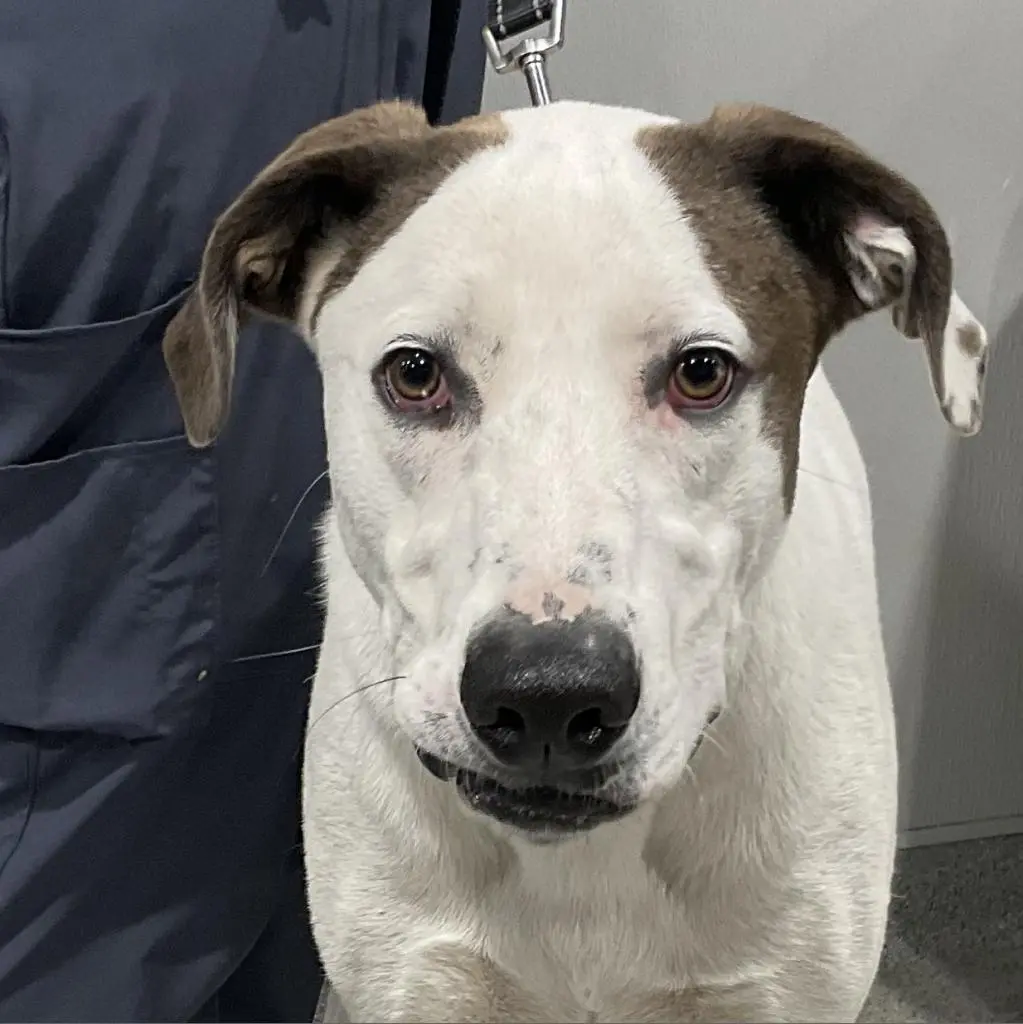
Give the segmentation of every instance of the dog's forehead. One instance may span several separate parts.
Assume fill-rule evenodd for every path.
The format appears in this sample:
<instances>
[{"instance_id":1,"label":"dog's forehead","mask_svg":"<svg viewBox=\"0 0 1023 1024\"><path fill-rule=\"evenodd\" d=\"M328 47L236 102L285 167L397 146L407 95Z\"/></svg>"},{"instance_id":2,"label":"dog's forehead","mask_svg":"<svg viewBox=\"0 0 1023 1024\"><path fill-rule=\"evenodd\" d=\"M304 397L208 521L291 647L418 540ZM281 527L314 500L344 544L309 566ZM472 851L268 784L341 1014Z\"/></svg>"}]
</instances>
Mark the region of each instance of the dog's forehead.
<instances>
[{"instance_id":1,"label":"dog's forehead","mask_svg":"<svg viewBox=\"0 0 1023 1024\"><path fill-rule=\"evenodd\" d=\"M472 318L498 332L520 326L524 337L536 337L541 324L588 325L591 335L617 339L644 338L663 344L665 334L699 330L717 333L742 345L746 332L706 259L700 237L686 221L682 207L639 143L643 130L673 123L642 111L569 103L507 113L508 139L504 145L481 155L452 186L451 193L475 191L483 225L469 244L486 250L489 257L477 262L466 252L466 266L479 266Z\"/></svg>"},{"instance_id":2,"label":"dog's forehead","mask_svg":"<svg viewBox=\"0 0 1023 1024\"><path fill-rule=\"evenodd\" d=\"M559 344L572 344L572 337L649 339L663 345L666 335L700 331L716 333L742 348L747 331L708 262L699 233L688 224L682 204L642 146L642 131L676 123L646 112L578 103L558 103L547 107L502 113L502 141L482 147L459 164L393 235L360 274L353 292L371 294L386 286L392 294L379 341L390 331L458 330L464 323L474 325L476 336L535 346L559 334Z\"/></svg>"}]
</instances>

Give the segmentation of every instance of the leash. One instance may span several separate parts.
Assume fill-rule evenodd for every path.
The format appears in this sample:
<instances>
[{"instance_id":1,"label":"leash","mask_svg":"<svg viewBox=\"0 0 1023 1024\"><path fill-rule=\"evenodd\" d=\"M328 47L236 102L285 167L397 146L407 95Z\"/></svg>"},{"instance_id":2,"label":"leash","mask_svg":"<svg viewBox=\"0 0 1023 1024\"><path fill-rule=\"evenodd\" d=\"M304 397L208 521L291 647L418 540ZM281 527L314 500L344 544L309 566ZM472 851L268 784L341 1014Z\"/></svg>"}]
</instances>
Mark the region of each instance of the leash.
<instances>
[{"instance_id":1,"label":"leash","mask_svg":"<svg viewBox=\"0 0 1023 1024\"><path fill-rule=\"evenodd\" d=\"M488 0L488 12L487 23L483 31L483 39L494 70L501 75L511 70L520 70L525 77L533 107L550 104L551 98L545 63L547 54L561 48L564 42L565 0Z\"/></svg>"}]
</instances>

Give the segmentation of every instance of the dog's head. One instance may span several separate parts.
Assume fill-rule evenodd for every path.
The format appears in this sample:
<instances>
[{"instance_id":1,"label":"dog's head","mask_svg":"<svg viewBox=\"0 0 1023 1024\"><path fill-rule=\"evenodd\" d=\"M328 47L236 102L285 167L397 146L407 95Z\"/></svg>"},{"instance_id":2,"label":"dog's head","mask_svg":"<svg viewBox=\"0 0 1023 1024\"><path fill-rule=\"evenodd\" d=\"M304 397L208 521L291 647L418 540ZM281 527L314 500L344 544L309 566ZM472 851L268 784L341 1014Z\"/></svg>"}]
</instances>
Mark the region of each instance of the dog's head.
<instances>
[{"instance_id":1,"label":"dog's head","mask_svg":"<svg viewBox=\"0 0 1023 1024\"><path fill-rule=\"evenodd\" d=\"M915 188L829 128L763 107L722 108L701 124L685 125L632 111L565 103L432 129L414 107L388 103L316 127L270 165L220 218L209 240L196 293L166 333L165 351L191 440L212 441L227 414L237 324L252 313L293 323L315 349L322 371L336 524L350 560L379 606L397 683L364 694L415 743L427 768L456 782L474 807L522 827L574 830L617 815L679 778L707 723L726 701L728 638L744 594L767 566L794 502L804 390L827 341L855 318L887 306L902 334L923 340L936 393L948 422L965 434L979 429L986 334L953 292L950 248L935 213Z\"/></svg>"}]
</instances>

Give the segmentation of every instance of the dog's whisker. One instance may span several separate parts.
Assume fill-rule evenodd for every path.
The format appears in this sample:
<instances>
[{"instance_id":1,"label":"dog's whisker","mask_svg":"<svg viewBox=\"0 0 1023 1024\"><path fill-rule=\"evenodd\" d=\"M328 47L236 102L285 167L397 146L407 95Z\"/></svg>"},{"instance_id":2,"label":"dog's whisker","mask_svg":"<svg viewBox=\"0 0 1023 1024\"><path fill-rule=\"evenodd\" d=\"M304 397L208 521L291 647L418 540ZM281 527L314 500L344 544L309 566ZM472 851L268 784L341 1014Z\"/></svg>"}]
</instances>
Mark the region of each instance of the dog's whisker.
<instances>
[{"instance_id":1,"label":"dog's whisker","mask_svg":"<svg viewBox=\"0 0 1023 1024\"><path fill-rule=\"evenodd\" d=\"M231 659L229 663L234 664L270 659L315 651L320 648L320 643L288 649L249 655L239 657Z\"/></svg>"},{"instance_id":2,"label":"dog's whisker","mask_svg":"<svg viewBox=\"0 0 1023 1024\"><path fill-rule=\"evenodd\" d=\"M261 577L266 573L280 549L287 533L294 521L303 503L316 486L329 476L329 470L324 470L310 483L298 500L287 520L262 569L260 575Z\"/></svg>"},{"instance_id":3,"label":"dog's whisker","mask_svg":"<svg viewBox=\"0 0 1023 1024\"><path fill-rule=\"evenodd\" d=\"M334 701L322 712L317 717L309 726L306 732L307 741L317 725L329 714L346 701L376 687L397 682L406 677L402 675L395 675L367 683L357 687L353 690Z\"/></svg>"}]
</instances>

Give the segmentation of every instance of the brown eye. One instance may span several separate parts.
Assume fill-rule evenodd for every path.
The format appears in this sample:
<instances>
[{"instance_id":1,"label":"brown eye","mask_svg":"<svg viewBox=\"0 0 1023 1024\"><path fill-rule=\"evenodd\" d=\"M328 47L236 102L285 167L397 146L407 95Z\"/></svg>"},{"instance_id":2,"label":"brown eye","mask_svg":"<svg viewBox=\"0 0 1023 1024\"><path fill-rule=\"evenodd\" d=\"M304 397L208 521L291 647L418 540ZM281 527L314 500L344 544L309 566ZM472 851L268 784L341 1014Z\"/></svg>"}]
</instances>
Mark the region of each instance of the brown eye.
<instances>
[{"instance_id":1,"label":"brown eye","mask_svg":"<svg viewBox=\"0 0 1023 1024\"><path fill-rule=\"evenodd\" d=\"M440 364L433 354L423 349L405 348L393 352L387 359L383 367L384 382L388 396L397 408L409 411L424 409L439 409L449 401L450 397Z\"/></svg>"},{"instance_id":2,"label":"brown eye","mask_svg":"<svg viewBox=\"0 0 1023 1024\"><path fill-rule=\"evenodd\" d=\"M690 349L682 355L670 376L667 391L667 397L670 404L681 409L710 409L719 405L730 395L735 379L735 359L721 349L707 347Z\"/></svg>"}]
</instances>

